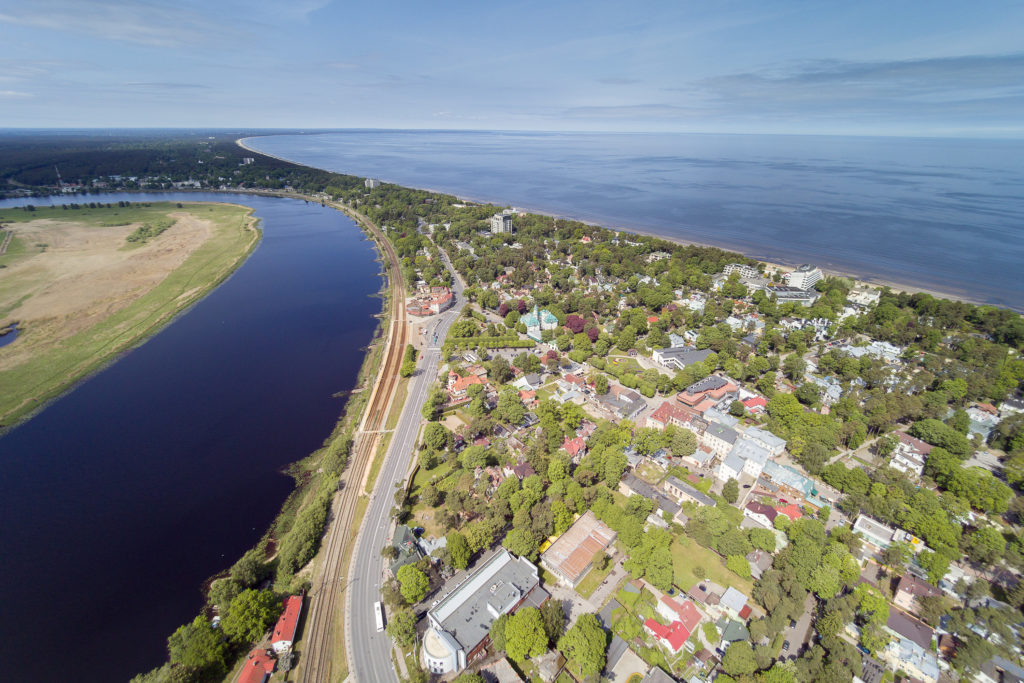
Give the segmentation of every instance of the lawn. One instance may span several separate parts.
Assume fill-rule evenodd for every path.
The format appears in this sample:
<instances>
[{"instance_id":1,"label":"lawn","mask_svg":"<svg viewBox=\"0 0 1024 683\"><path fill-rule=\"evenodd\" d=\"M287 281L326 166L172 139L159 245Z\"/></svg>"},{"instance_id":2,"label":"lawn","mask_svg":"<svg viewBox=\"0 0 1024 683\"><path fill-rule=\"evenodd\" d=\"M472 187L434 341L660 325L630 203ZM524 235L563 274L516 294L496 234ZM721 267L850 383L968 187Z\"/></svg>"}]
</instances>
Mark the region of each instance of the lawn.
<instances>
[{"instance_id":1,"label":"lawn","mask_svg":"<svg viewBox=\"0 0 1024 683\"><path fill-rule=\"evenodd\" d=\"M591 569L575 588L576 592L583 597L589 599L593 592L598 588L614 567L614 562L608 560L607 567L603 570L598 570L596 567Z\"/></svg>"},{"instance_id":2,"label":"lawn","mask_svg":"<svg viewBox=\"0 0 1024 683\"><path fill-rule=\"evenodd\" d=\"M699 566L704 569L706 578L725 587L731 586L749 596L753 585L751 581L742 578L726 568L723 560L714 552L698 544L690 538L682 536L672 543L671 549L674 567L674 582L680 589L687 590L700 580L693 572L694 568Z\"/></svg>"},{"instance_id":3,"label":"lawn","mask_svg":"<svg viewBox=\"0 0 1024 683\"><path fill-rule=\"evenodd\" d=\"M655 464L649 461L645 461L636 471L637 476L650 484L655 485L659 483L666 475L665 471Z\"/></svg>"}]
</instances>

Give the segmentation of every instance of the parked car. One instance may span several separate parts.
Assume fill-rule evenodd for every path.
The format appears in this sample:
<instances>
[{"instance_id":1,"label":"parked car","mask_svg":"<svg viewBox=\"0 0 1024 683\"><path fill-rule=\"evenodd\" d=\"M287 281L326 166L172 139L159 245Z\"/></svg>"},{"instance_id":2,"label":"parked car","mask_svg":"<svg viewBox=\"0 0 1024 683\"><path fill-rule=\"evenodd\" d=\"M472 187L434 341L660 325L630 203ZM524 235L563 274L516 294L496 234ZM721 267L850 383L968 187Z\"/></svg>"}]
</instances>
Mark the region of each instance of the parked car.
<instances>
[{"instance_id":1,"label":"parked car","mask_svg":"<svg viewBox=\"0 0 1024 683\"><path fill-rule=\"evenodd\" d=\"M790 647L790 643L787 639L787 641L784 641L782 648L783 651L788 651Z\"/></svg>"}]
</instances>

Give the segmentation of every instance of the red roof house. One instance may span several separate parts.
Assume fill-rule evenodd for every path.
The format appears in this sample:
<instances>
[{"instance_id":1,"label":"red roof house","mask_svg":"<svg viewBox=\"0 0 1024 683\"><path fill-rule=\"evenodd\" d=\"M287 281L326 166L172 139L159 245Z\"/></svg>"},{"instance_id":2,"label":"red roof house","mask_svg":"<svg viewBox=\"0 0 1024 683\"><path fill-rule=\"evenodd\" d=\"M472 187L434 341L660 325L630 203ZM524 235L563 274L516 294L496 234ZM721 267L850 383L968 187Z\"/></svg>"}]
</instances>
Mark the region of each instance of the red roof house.
<instances>
[{"instance_id":1,"label":"red roof house","mask_svg":"<svg viewBox=\"0 0 1024 683\"><path fill-rule=\"evenodd\" d=\"M677 621L668 626L663 625L649 617L644 623L645 629L660 641L674 653L678 653L690 635L690 633L681 622Z\"/></svg>"},{"instance_id":2,"label":"red roof house","mask_svg":"<svg viewBox=\"0 0 1024 683\"><path fill-rule=\"evenodd\" d=\"M275 668L276 661L267 650L253 649L249 654L236 683L266 683L270 678Z\"/></svg>"},{"instance_id":3,"label":"red roof house","mask_svg":"<svg viewBox=\"0 0 1024 683\"><path fill-rule=\"evenodd\" d=\"M797 505L791 503L783 507L776 509L778 513L785 515L794 521L799 519L804 515Z\"/></svg>"},{"instance_id":4,"label":"red roof house","mask_svg":"<svg viewBox=\"0 0 1024 683\"><path fill-rule=\"evenodd\" d=\"M755 396L742 401L743 405L752 413L763 413L766 409L767 402L765 398L761 396Z\"/></svg>"},{"instance_id":5,"label":"red roof house","mask_svg":"<svg viewBox=\"0 0 1024 683\"><path fill-rule=\"evenodd\" d=\"M574 460L579 460L577 459L586 453L586 443L582 437L577 437L573 439L566 439L563 444L562 448L567 451Z\"/></svg>"},{"instance_id":6,"label":"red roof house","mask_svg":"<svg viewBox=\"0 0 1024 683\"><path fill-rule=\"evenodd\" d=\"M666 596L662 596L658 609L662 615L682 623L686 630L692 633L700 623L702 616L693 603L688 600L677 601Z\"/></svg>"},{"instance_id":7,"label":"red roof house","mask_svg":"<svg viewBox=\"0 0 1024 683\"><path fill-rule=\"evenodd\" d=\"M282 653L290 650L294 641L298 623L302 611L303 595L293 595L284 598L284 609L274 629L271 641L271 645L275 652Z\"/></svg>"}]
</instances>

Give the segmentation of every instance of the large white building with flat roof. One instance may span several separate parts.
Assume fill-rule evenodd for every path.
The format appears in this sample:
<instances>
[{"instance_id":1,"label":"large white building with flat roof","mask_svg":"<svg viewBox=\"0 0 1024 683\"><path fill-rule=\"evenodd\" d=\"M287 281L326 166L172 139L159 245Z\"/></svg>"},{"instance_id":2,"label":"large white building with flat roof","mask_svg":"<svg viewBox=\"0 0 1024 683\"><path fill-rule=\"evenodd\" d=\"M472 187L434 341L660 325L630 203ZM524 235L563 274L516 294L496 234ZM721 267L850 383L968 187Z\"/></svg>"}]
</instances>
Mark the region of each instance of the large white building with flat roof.
<instances>
[{"instance_id":1,"label":"large white building with flat roof","mask_svg":"<svg viewBox=\"0 0 1024 683\"><path fill-rule=\"evenodd\" d=\"M818 282L823 279L823 272L818 268L809 264L802 264L795 270L783 276L789 286L802 290L809 290Z\"/></svg>"}]
</instances>

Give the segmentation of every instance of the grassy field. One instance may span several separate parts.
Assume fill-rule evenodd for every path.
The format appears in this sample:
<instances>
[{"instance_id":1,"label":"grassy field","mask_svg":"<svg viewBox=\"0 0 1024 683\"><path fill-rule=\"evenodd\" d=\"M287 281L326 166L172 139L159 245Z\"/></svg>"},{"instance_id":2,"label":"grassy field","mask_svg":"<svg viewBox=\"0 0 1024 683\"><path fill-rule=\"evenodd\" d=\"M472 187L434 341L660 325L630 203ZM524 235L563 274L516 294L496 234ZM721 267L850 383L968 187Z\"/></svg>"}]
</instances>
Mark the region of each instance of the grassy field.
<instances>
[{"instance_id":1,"label":"grassy field","mask_svg":"<svg viewBox=\"0 0 1024 683\"><path fill-rule=\"evenodd\" d=\"M249 208L235 205L196 203L158 203L125 207L72 210L45 208L30 212L19 209L0 210L0 222L31 238L16 238L0 262L7 277L0 279L0 315L17 319L32 309L34 299L46 301L59 313L47 318L45 305L38 321L21 319L24 328L18 341L0 350L0 360L7 359L0 372L0 425L9 426L23 419L83 377L96 370L122 352L140 344L227 277L255 247L259 234ZM153 264L159 258L161 266L174 265L167 275L154 267L145 286L130 282L117 291L118 282L105 282L111 298L83 302L92 307L87 315L76 317L72 296L88 297L92 262L121 267L108 272L135 272L139 263ZM139 247L124 240L141 225L153 225L177 219L190 230L176 226ZM75 277L64 282L62 267L75 267ZM192 251L173 253L178 244ZM86 262L75 258L81 253L89 254ZM47 235L54 235L53 245Z\"/></svg>"},{"instance_id":2,"label":"grassy field","mask_svg":"<svg viewBox=\"0 0 1024 683\"><path fill-rule=\"evenodd\" d=\"M672 543L670 550L673 558L675 585L685 591L698 582L698 578L693 572L694 568L699 566L704 569L706 578L725 587L731 586L749 596L753 585L751 581L742 578L725 567L723 560L715 552L703 547L688 537L682 536Z\"/></svg>"},{"instance_id":3,"label":"grassy field","mask_svg":"<svg viewBox=\"0 0 1024 683\"><path fill-rule=\"evenodd\" d=\"M610 560L604 570L598 570L596 567L592 568L576 587L575 591L583 597L588 599L610 573L614 566L614 562Z\"/></svg>"}]
</instances>

